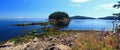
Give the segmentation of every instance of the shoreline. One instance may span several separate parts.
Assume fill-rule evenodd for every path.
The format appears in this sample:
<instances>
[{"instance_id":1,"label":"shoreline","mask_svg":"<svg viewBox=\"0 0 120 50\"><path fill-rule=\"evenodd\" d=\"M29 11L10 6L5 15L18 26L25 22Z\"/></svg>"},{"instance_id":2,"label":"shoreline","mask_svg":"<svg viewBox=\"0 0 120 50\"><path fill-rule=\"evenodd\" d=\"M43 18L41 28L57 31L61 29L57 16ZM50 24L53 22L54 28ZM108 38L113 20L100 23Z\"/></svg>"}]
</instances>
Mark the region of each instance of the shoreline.
<instances>
[{"instance_id":1,"label":"shoreline","mask_svg":"<svg viewBox=\"0 0 120 50\"><path fill-rule=\"evenodd\" d=\"M74 31L74 32L86 32L86 31L95 31L95 32L102 32L98 30L60 30L60 31ZM1 45L2 43L7 42L7 41L10 40L10 39L3 41L0 42ZM43 33L39 33L41 36ZM109 31L109 32L113 32L113 31ZM17 38L17 37L13 37L13 38ZM104 32L107 32L107 31L104 31ZM22 36L24 36L22 35ZM12 38L11 39L12 39Z\"/></svg>"},{"instance_id":2,"label":"shoreline","mask_svg":"<svg viewBox=\"0 0 120 50\"><path fill-rule=\"evenodd\" d=\"M6 42L5 44L1 45L0 46L0 50L6 50L4 49L8 50L6 49L10 50L8 49L17 50L15 49L20 50L31 50L29 49L33 50L32 49L36 50L40 49L43 50L47 49L45 50L56 49L60 49L69 50L73 50L77 49L75 50L79 49L77 50L89 49L89 46L84 44L89 44L90 46L94 46L90 48L93 49L97 49L95 48L100 49L106 49L108 48L113 49L113 47L115 47L117 45L115 41L112 40L114 39L107 40L112 37L114 36L112 35L106 35L105 37L105 33L107 32L102 32L104 35L101 36L100 31L88 30L87 31L83 30L76 30L78 31L72 30L68 30L70 31L62 30L64 31L56 32L54 32L56 33L52 32L53 33L55 34L44 35L44 34L40 36L42 37L37 36L39 37L34 37L33 39L29 39L29 41L25 43L17 44L17 45L13 43L15 42ZM106 43L105 45L108 47L106 47L102 46L105 44L101 45L103 42L102 38L106 38L104 39ZM112 44L113 42L114 46L108 43L111 43L108 41L113 41ZM111 33L113 32L108 32ZM110 37L107 37L108 36Z\"/></svg>"}]
</instances>

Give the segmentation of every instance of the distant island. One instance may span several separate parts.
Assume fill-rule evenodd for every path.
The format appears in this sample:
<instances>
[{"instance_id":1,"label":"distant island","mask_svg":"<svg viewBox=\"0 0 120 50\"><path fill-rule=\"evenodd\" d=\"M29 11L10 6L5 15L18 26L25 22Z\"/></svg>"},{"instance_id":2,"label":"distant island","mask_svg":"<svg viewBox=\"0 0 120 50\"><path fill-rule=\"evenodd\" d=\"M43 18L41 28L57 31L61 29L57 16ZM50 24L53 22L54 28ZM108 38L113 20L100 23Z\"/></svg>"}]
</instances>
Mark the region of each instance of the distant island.
<instances>
[{"instance_id":1,"label":"distant island","mask_svg":"<svg viewBox=\"0 0 120 50\"><path fill-rule=\"evenodd\" d=\"M92 17L80 16L72 16L74 17L70 17L70 19L97 19Z\"/></svg>"},{"instance_id":2,"label":"distant island","mask_svg":"<svg viewBox=\"0 0 120 50\"><path fill-rule=\"evenodd\" d=\"M84 16L78 16L80 15L76 16L70 17L70 19L98 19L111 20L119 20L120 18L119 18L115 16L109 16L97 18L90 17Z\"/></svg>"},{"instance_id":3,"label":"distant island","mask_svg":"<svg viewBox=\"0 0 120 50\"><path fill-rule=\"evenodd\" d=\"M99 19L111 20L119 20L120 18L113 16L108 16L104 17L98 18Z\"/></svg>"}]
</instances>

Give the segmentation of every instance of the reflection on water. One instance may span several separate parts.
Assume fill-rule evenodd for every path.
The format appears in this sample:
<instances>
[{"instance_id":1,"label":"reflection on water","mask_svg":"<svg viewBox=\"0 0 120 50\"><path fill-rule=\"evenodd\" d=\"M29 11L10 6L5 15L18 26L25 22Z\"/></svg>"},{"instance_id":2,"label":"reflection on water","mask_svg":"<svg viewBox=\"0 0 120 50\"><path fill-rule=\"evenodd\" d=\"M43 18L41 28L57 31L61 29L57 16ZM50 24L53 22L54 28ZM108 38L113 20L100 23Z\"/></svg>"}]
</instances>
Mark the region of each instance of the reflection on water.
<instances>
[{"instance_id":1,"label":"reflection on water","mask_svg":"<svg viewBox=\"0 0 120 50\"><path fill-rule=\"evenodd\" d=\"M63 28L66 30L96 30L101 31L101 29L105 29L105 31L112 31L113 25L113 23L111 23L115 20L106 20L92 19L88 19L84 20L80 19L73 19L70 23L67 28ZM115 22L115 24L120 24L120 22Z\"/></svg>"},{"instance_id":2,"label":"reflection on water","mask_svg":"<svg viewBox=\"0 0 120 50\"><path fill-rule=\"evenodd\" d=\"M51 26L56 28L60 28L60 29L68 27L68 26L70 22L71 21L60 21L52 22L54 21L49 21Z\"/></svg>"},{"instance_id":3,"label":"reflection on water","mask_svg":"<svg viewBox=\"0 0 120 50\"><path fill-rule=\"evenodd\" d=\"M73 19L70 21L57 21L53 22L49 21L51 27L59 28L65 30L95 30L102 31L100 30L105 29L105 31L112 31L113 30L113 21L115 20L106 20L92 19L88 19L84 20L82 19ZM114 24L119 24L120 22L115 22Z\"/></svg>"}]
</instances>

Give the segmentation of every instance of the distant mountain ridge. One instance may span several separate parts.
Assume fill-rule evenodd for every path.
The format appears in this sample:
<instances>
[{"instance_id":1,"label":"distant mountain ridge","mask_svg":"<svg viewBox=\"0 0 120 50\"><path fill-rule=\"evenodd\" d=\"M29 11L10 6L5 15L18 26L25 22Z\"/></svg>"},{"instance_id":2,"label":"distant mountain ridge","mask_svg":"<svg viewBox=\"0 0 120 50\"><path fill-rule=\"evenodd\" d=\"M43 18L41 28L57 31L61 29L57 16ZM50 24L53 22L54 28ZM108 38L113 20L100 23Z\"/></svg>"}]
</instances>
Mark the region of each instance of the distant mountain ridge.
<instances>
[{"instance_id":1,"label":"distant mountain ridge","mask_svg":"<svg viewBox=\"0 0 120 50\"><path fill-rule=\"evenodd\" d=\"M119 20L120 18L113 16L108 16L99 18L96 19L100 19L111 20Z\"/></svg>"},{"instance_id":2,"label":"distant mountain ridge","mask_svg":"<svg viewBox=\"0 0 120 50\"><path fill-rule=\"evenodd\" d=\"M83 16L74 16L69 18L74 19L97 19L95 18Z\"/></svg>"}]
</instances>

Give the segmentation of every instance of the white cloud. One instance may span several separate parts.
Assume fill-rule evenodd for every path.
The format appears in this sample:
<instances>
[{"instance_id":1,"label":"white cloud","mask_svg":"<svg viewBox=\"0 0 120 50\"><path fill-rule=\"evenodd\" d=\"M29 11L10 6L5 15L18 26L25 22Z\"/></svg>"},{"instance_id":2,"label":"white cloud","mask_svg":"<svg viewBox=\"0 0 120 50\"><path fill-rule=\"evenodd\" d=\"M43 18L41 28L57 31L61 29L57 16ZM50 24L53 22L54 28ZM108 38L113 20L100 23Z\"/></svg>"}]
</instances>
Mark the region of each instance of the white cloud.
<instances>
[{"instance_id":1,"label":"white cloud","mask_svg":"<svg viewBox=\"0 0 120 50\"><path fill-rule=\"evenodd\" d=\"M71 0L71 2L76 3L84 3L90 1L88 0Z\"/></svg>"},{"instance_id":2,"label":"white cloud","mask_svg":"<svg viewBox=\"0 0 120 50\"><path fill-rule=\"evenodd\" d=\"M98 10L101 9L105 9L109 10L114 9L113 7L114 3L107 3L109 4L105 4L99 5L93 8Z\"/></svg>"},{"instance_id":3,"label":"white cloud","mask_svg":"<svg viewBox=\"0 0 120 50\"><path fill-rule=\"evenodd\" d=\"M79 4L70 4L67 6L77 7L81 7L81 5Z\"/></svg>"},{"instance_id":4,"label":"white cloud","mask_svg":"<svg viewBox=\"0 0 120 50\"><path fill-rule=\"evenodd\" d=\"M71 3L67 5L69 6L74 7L80 7L83 6L79 3L84 3L89 1L91 0L71 0Z\"/></svg>"}]
</instances>

